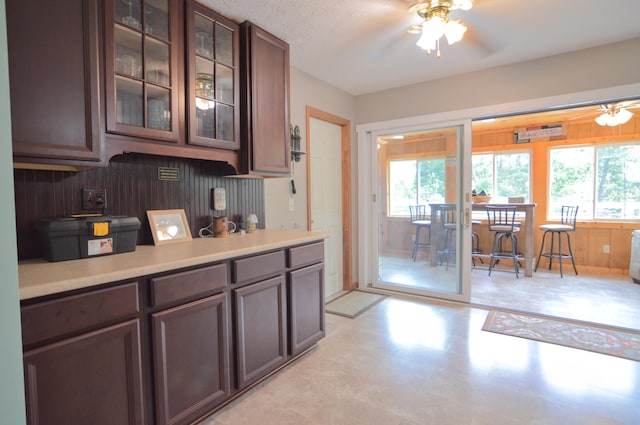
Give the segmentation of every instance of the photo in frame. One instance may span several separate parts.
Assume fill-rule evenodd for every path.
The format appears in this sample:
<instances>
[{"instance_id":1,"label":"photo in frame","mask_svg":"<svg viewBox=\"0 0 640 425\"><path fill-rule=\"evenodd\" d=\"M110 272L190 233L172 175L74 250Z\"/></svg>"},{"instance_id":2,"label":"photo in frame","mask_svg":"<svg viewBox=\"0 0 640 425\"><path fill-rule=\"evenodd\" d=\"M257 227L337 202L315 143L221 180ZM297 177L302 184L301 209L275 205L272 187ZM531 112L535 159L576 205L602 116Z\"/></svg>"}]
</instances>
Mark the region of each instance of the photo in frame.
<instances>
[{"instance_id":1,"label":"photo in frame","mask_svg":"<svg viewBox=\"0 0 640 425\"><path fill-rule=\"evenodd\" d=\"M191 233L184 209L176 209L172 210L148 210L147 215L149 222L151 231L155 245L160 245L179 242L184 242L192 240Z\"/></svg>"}]
</instances>

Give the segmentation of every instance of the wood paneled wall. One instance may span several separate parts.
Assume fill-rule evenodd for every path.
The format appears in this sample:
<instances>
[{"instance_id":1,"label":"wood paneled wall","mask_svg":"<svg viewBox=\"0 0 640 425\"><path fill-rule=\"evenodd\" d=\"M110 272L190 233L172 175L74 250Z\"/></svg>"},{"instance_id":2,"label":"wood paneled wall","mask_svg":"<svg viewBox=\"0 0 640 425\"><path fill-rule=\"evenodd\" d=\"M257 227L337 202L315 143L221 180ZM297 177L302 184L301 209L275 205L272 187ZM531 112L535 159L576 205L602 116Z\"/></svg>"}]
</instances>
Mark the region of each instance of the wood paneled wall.
<instances>
[{"instance_id":1,"label":"wood paneled wall","mask_svg":"<svg viewBox=\"0 0 640 425\"><path fill-rule=\"evenodd\" d=\"M244 220L249 213L256 213L261 228L264 223L264 192L262 179L221 177L215 162L151 156L136 154L127 154L114 157L107 167L78 172L16 169L14 173L15 185L15 201L19 260L40 258L40 239L36 231L36 224L40 219L66 216L86 212L81 209L81 188L105 188L107 193L107 207L105 214L138 217L142 224L138 237L138 245L153 243L146 215L146 210L169 209L185 209L193 237L197 237L199 229L208 225L213 214L210 202L210 190L216 187L225 187L227 196L227 208L224 213L233 221ZM180 181L167 181L158 179L158 167L178 168Z\"/></svg>"}]
</instances>

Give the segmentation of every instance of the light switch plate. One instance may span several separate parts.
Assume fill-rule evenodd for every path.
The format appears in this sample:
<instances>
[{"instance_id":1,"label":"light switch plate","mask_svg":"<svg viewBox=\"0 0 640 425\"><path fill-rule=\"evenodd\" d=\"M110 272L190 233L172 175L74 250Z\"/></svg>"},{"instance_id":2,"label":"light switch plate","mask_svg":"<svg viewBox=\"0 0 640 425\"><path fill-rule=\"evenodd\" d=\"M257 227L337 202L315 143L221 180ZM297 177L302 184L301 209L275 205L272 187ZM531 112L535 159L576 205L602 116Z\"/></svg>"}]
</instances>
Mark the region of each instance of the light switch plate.
<instances>
[{"instance_id":1,"label":"light switch plate","mask_svg":"<svg viewBox=\"0 0 640 425\"><path fill-rule=\"evenodd\" d=\"M226 209L226 190L223 188L215 188L212 190L213 208L214 210L221 211Z\"/></svg>"}]
</instances>

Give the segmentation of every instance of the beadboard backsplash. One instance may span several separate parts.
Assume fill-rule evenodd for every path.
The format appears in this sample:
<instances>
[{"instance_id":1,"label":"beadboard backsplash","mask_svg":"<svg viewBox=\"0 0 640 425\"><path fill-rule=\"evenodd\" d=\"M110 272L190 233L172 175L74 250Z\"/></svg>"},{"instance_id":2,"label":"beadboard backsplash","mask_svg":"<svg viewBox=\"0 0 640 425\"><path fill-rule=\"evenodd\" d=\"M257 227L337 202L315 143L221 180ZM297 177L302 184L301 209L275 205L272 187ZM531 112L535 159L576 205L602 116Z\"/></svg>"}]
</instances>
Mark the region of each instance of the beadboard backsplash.
<instances>
[{"instance_id":1,"label":"beadboard backsplash","mask_svg":"<svg viewBox=\"0 0 640 425\"><path fill-rule=\"evenodd\" d=\"M68 216L72 214L91 212L82 210L81 192L83 188L106 189L107 207L104 213L110 215L137 216L142 224L138 237L138 245L153 243L146 214L146 210L184 209L194 238L198 236L199 229L208 225L213 212L211 202L211 188L222 187L226 189L227 207L223 213L215 212L219 215L227 215L231 221L244 221L249 213L256 213L260 229L264 225L264 192L262 179L218 177L215 162L131 154L115 156L107 167L78 172L61 171L14 169L16 216L19 260L40 258L40 240L36 230L36 224L41 219ZM168 169L170 175L177 172L179 180L159 180L159 169Z\"/></svg>"}]
</instances>

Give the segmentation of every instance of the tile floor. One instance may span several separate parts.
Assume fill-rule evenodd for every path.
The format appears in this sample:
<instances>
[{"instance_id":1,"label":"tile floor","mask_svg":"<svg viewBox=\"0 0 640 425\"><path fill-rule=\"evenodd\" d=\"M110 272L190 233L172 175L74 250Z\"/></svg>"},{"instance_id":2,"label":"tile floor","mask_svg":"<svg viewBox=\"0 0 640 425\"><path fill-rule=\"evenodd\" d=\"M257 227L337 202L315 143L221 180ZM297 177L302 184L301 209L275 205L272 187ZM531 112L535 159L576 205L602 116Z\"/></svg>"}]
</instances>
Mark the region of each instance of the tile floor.
<instances>
[{"instance_id":1,"label":"tile floor","mask_svg":"<svg viewBox=\"0 0 640 425\"><path fill-rule=\"evenodd\" d=\"M279 425L333 424L338 425L439 425L598 424L640 424L640 363L605 355L481 331L488 311L460 304L432 300L427 302L395 296L385 300L355 319L327 314L327 335L314 350L201 423L208 425L240 425L244 424Z\"/></svg>"},{"instance_id":2,"label":"tile floor","mask_svg":"<svg viewBox=\"0 0 640 425\"><path fill-rule=\"evenodd\" d=\"M579 275L567 271L561 279L558 270L548 270L542 267L530 277L521 276L516 279L511 263L501 264L489 276L486 262L472 269L471 278L471 301L473 305L498 307L544 314L629 328L640 329L640 285L633 283L628 275L617 273L579 271ZM455 266L449 268L448 273L444 266L432 267L426 258L419 257L417 261L413 263L409 253L404 255L387 256L381 259L380 273L383 280L400 284L408 287L447 292L455 291Z\"/></svg>"}]
</instances>

